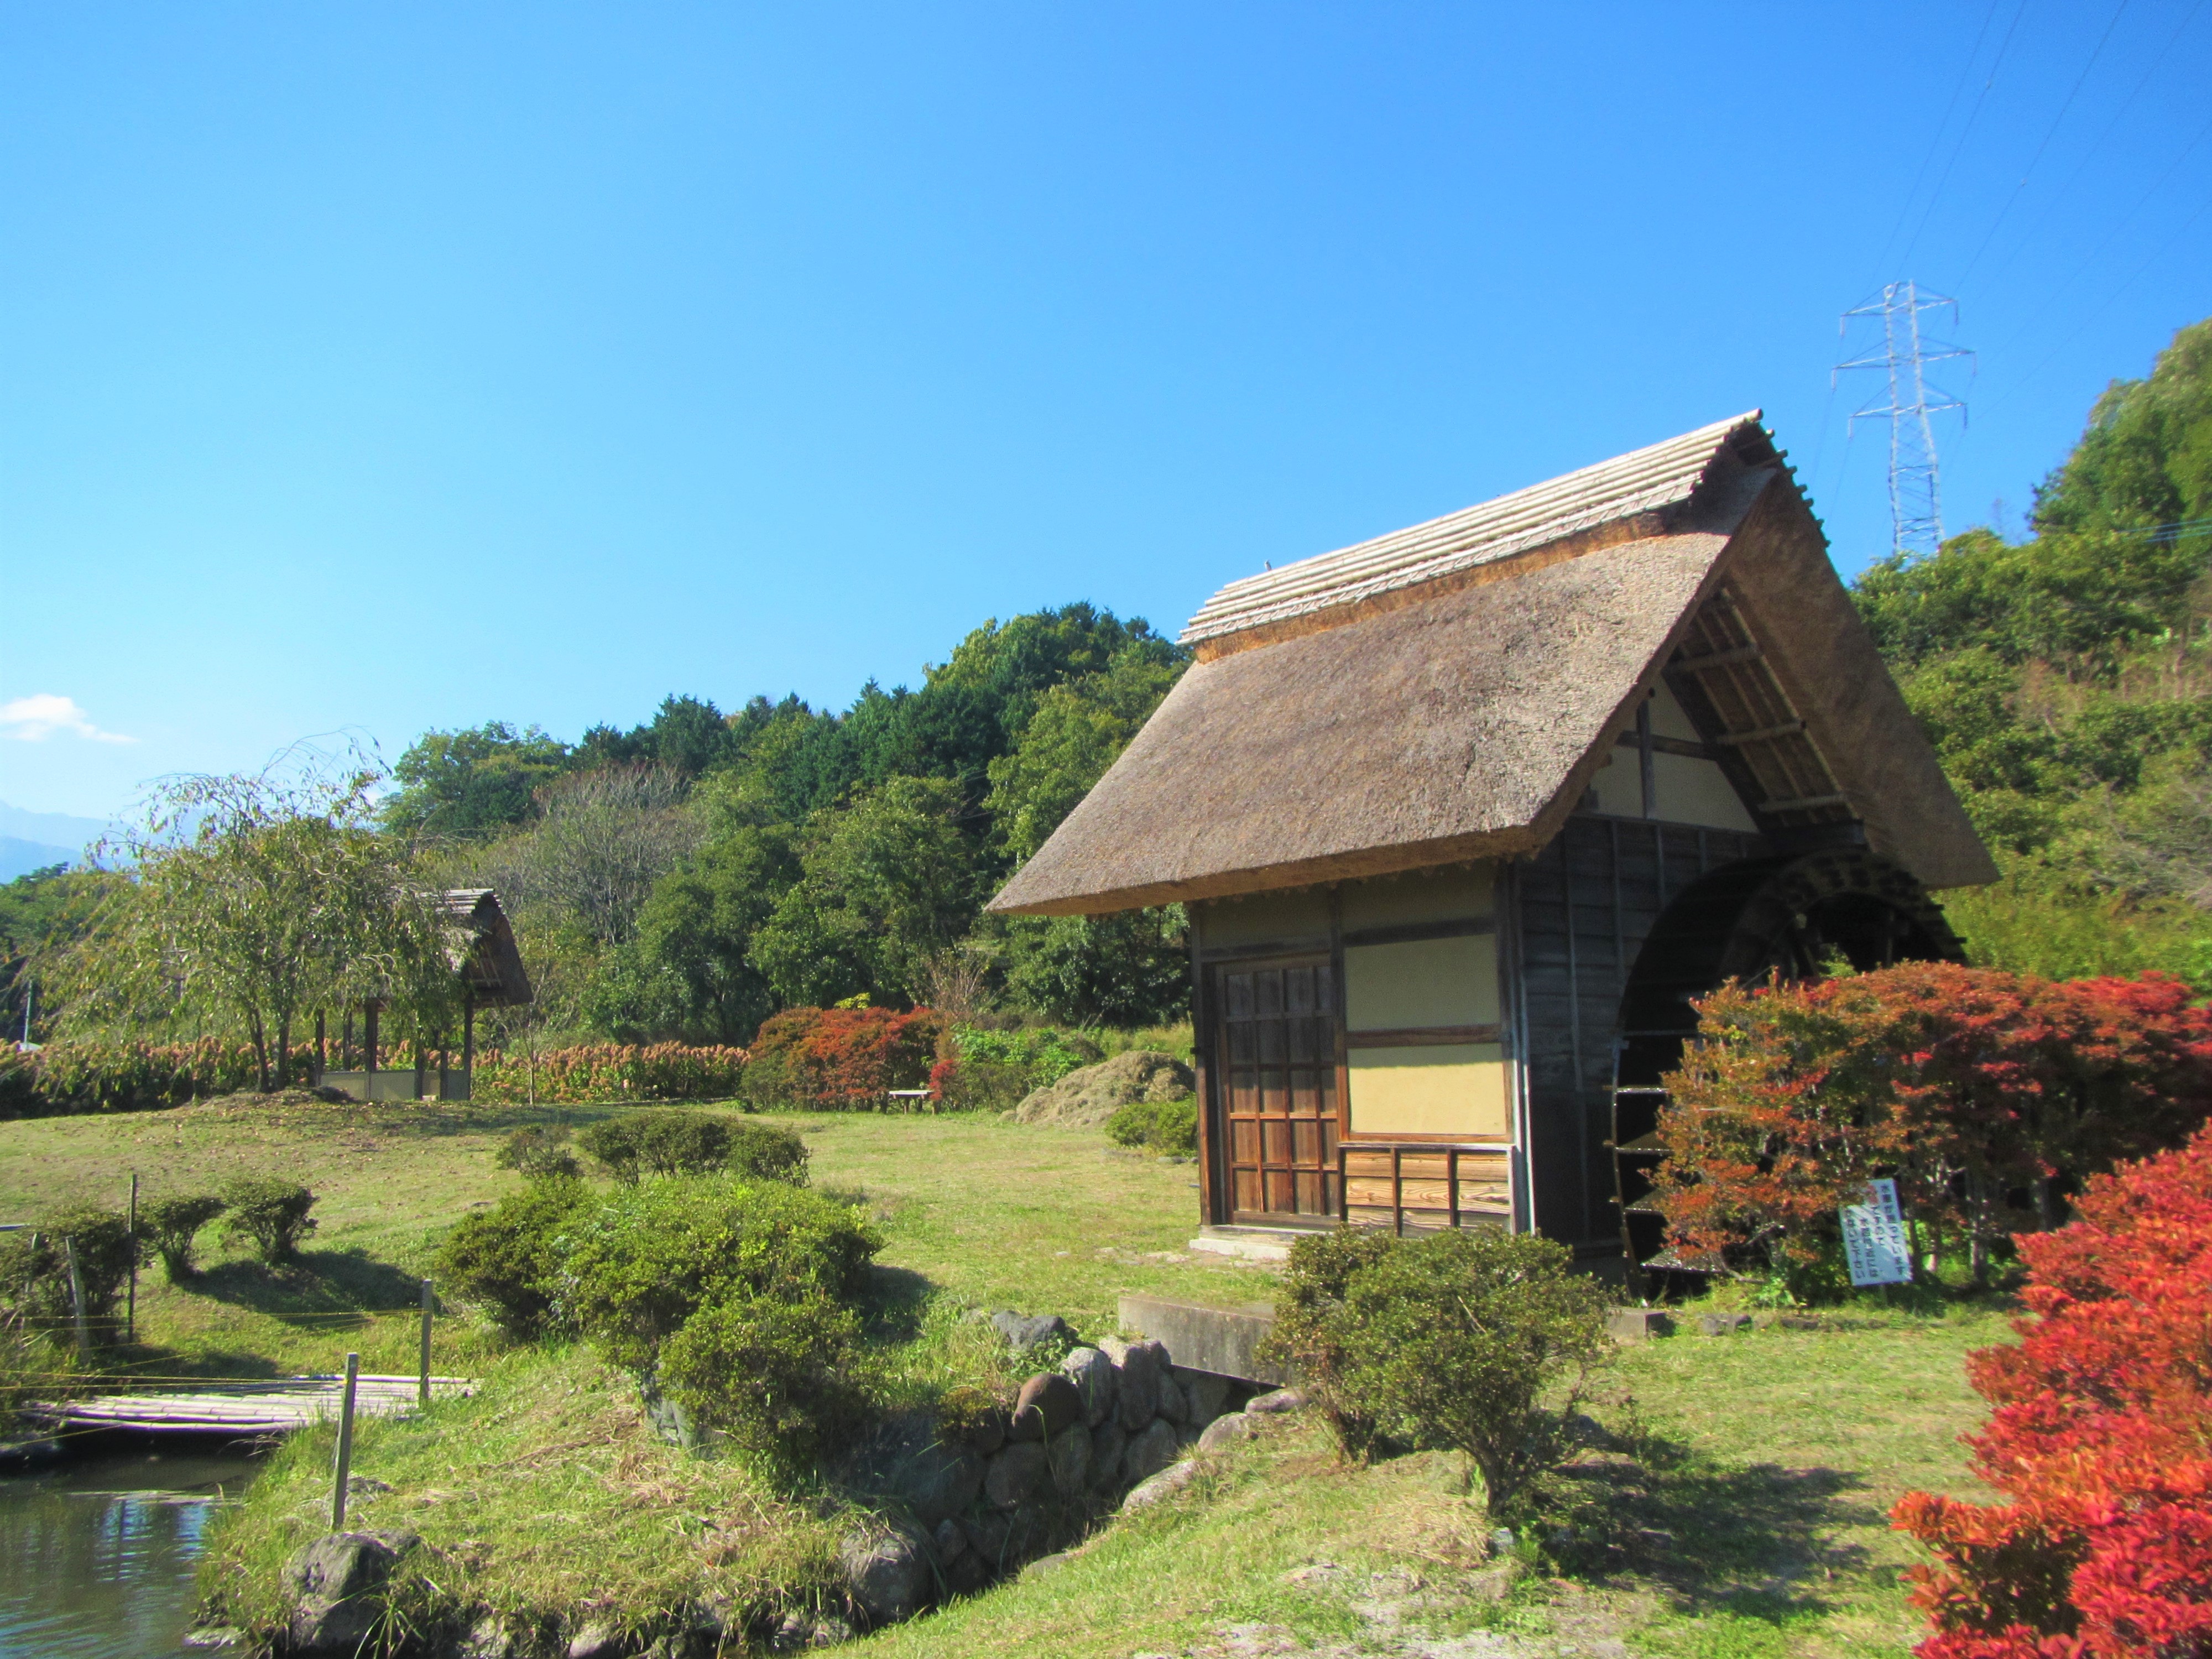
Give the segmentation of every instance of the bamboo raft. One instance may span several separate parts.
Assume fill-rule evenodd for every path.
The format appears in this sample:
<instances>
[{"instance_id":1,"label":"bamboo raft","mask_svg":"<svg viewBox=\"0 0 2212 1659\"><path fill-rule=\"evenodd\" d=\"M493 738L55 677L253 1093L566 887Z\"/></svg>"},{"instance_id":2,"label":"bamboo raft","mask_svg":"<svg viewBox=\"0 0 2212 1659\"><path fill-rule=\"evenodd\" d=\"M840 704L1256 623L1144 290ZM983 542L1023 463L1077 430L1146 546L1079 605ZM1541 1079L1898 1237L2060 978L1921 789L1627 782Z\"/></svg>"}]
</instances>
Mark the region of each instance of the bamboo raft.
<instances>
[{"instance_id":1,"label":"bamboo raft","mask_svg":"<svg viewBox=\"0 0 2212 1659\"><path fill-rule=\"evenodd\" d=\"M25 1408L55 1428L109 1429L143 1432L252 1437L279 1435L339 1417L344 1387L343 1376L314 1376L237 1382L192 1391L103 1395L79 1400L33 1402ZM422 1378L416 1376L362 1375L356 1379L356 1416L401 1417L416 1410ZM434 1376L428 1380L434 1397L464 1396L473 1390L474 1379Z\"/></svg>"}]
</instances>

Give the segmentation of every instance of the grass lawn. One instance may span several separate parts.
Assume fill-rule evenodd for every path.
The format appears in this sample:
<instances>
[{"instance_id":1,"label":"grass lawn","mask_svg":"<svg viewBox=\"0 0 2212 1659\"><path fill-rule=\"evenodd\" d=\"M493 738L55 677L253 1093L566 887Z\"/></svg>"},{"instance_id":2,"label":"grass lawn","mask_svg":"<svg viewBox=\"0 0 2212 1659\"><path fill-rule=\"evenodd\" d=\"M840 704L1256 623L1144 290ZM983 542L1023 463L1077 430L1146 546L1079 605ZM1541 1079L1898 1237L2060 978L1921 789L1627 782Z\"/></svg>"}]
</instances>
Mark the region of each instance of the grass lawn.
<instances>
[{"instance_id":1,"label":"grass lawn","mask_svg":"<svg viewBox=\"0 0 2212 1659\"><path fill-rule=\"evenodd\" d=\"M1339 1468L1312 1425L1288 1422L1231 1457L1189 1498L1108 1528L1066 1563L866 1640L866 1648L903 1655L1382 1652L1902 1655L1917 1632L1895 1580L1911 1548L1887 1528L1887 1508L1912 1486L1978 1497L1955 1439L1981 1415L1960 1370L1965 1351L2004 1339L1998 1315L1966 1309L1934 1318L1870 1309L1725 1338L1679 1337L1623 1351L1594 1410L1621 1449L1586 1457L1560 1484L1563 1535L1533 1576L1501 1601L1488 1595L1477 1542L1488 1530L1448 1458L1410 1457L1362 1471ZM276 1273L209 1243L211 1272L187 1288L141 1275L139 1363L155 1375L329 1370L353 1347L370 1370L411 1370L416 1285L444 1228L516 1182L492 1158L515 1124L600 1115L489 1106L205 1106L157 1115L0 1122L0 1220L21 1220L68 1198L120 1200L135 1167L147 1194L203 1188L242 1171L290 1174L316 1189L320 1225L299 1267ZM1195 1223L1194 1170L1121 1153L1096 1134L981 1118L782 1117L806 1133L817 1187L854 1195L878 1215L890 1241L880 1261L962 1303L1060 1313L1087 1334L1111 1328L1117 1295L1136 1290L1241 1302L1271 1293L1269 1273L1186 1252ZM733 1519L774 1502L732 1472L695 1466L648 1437L588 1355L506 1357L465 1318L441 1318L435 1364L490 1379L485 1397L437 1413L465 1443L435 1447L430 1425L380 1425L362 1449L400 1489L382 1504L449 1506L434 1528L479 1537L531 1516L569 1516L566 1531L532 1534L544 1572L566 1571L558 1540L609 1530L611 1590L674 1584L670 1550L638 1541L688 1537L738 1575L820 1557L788 1539L770 1552ZM307 1526L314 1449L304 1443L272 1472Z\"/></svg>"}]
</instances>

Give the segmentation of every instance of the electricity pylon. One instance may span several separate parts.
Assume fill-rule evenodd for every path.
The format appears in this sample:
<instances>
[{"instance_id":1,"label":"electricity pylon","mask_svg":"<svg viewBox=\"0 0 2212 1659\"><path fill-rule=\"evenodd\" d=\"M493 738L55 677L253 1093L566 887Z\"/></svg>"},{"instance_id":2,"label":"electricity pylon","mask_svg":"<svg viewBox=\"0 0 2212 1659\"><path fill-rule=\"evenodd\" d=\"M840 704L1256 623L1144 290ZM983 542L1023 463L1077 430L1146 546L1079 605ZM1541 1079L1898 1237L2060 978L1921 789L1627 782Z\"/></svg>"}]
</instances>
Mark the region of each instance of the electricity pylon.
<instances>
[{"instance_id":1,"label":"electricity pylon","mask_svg":"<svg viewBox=\"0 0 2212 1659\"><path fill-rule=\"evenodd\" d=\"M1957 323L1956 301L1918 289L1916 283L1908 280L1886 284L1879 297L1844 312L1838 332L1846 332L1853 318L1879 317L1882 325L1881 343L1836 368L1833 373L1875 368L1887 371L1887 400L1881 392L1849 418L1853 427L1858 419L1887 416L1890 423L1889 487L1894 552L1905 555L1933 553L1942 541L1937 453L1929 418L1934 413L1966 410L1964 400L1932 384L1926 376L1926 365L1949 358L1972 357L1972 351L1923 335L1920 313L1948 306Z\"/></svg>"}]
</instances>

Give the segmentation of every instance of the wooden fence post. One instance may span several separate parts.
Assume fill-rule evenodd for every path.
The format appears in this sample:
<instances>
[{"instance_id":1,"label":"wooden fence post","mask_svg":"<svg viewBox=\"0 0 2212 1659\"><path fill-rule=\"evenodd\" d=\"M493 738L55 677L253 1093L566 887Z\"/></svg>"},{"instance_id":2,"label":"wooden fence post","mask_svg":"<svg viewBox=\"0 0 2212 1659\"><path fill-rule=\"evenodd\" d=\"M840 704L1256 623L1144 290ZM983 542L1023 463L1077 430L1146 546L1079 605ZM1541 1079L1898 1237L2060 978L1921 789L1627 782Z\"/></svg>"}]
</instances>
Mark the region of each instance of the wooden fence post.
<instances>
[{"instance_id":1,"label":"wooden fence post","mask_svg":"<svg viewBox=\"0 0 2212 1659\"><path fill-rule=\"evenodd\" d=\"M126 1307L126 1342L135 1345L135 1295L139 1252L137 1224L139 1185L139 1178L135 1170L131 1174L129 1206L130 1267Z\"/></svg>"},{"instance_id":2,"label":"wooden fence post","mask_svg":"<svg viewBox=\"0 0 2212 1659\"><path fill-rule=\"evenodd\" d=\"M64 1242L69 1273L73 1307L76 1346L80 1359L89 1359L89 1344L84 1291L78 1251L73 1237L65 1237Z\"/></svg>"},{"instance_id":3,"label":"wooden fence post","mask_svg":"<svg viewBox=\"0 0 2212 1659\"><path fill-rule=\"evenodd\" d=\"M433 1313L433 1280L425 1277L421 1283L420 1374L418 1393L418 1404L426 1409L430 1402L431 1350Z\"/></svg>"},{"instance_id":4,"label":"wooden fence post","mask_svg":"<svg viewBox=\"0 0 2212 1659\"><path fill-rule=\"evenodd\" d=\"M342 1401L331 1515L332 1531L343 1531L348 1494L359 1362L357 1352L346 1354L345 1376Z\"/></svg>"}]
</instances>

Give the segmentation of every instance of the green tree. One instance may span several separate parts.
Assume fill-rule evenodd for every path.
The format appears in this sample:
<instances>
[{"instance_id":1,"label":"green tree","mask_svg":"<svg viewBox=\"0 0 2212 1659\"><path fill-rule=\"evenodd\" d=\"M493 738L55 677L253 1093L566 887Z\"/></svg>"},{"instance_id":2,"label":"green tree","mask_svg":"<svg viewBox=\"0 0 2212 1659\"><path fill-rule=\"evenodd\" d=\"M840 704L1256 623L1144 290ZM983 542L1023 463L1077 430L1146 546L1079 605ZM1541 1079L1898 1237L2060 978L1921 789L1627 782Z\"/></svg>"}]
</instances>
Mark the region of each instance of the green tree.
<instances>
[{"instance_id":1,"label":"green tree","mask_svg":"<svg viewBox=\"0 0 2212 1659\"><path fill-rule=\"evenodd\" d=\"M929 962L958 941L974 918L977 899L977 866L973 844L957 826L961 801L957 783L937 778L893 778L842 811L820 812L810 822L801 857L802 878L783 896L756 937L751 958L787 1005L820 1003L825 992L858 978L859 988L901 999L918 994Z\"/></svg>"},{"instance_id":2,"label":"green tree","mask_svg":"<svg viewBox=\"0 0 2212 1659\"><path fill-rule=\"evenodd\" d=\"M585 768L650 763L667 768L688 781L736 761L740 756L739 740L730 719L725 717L713 702L685 695L671 695L664 699L652 720L624 733L610 726L596 726L586 732L578 750L578 763Z\"/></svg>"},{"instance_id":3,"label":"green tree","mask_svg":"<svg viewBox=\"0 0 2212 1659\"><path fill-rule=\"evenodd\" d=\"M150 796L142 823L118 844L132 877L109 888L82 936L56 957L50 975L64 993L67 1030L82 1030L149 1012L196 1006L235 1020L253 1043L261 1088L283 1074L296 1021L316 1008L374 994L434 1018L459 992L451 929L395 841L377 832L373 817L374 769L295 756L263 774L185 777L164 782Z\"/></svg>"},{"instance_id":4,"label":"green tree","mask_svg":"<svg viewBox=\"0 0 2212 1659\"><path fill-rule=\"evenodd\" d=\"M1057 1020L1087 1026L1130 1027L1161 1022L1188 1012L1190 977L1186 915L1180 905L1093 917L1014 917L1005 922L1006 986L1012 1000Z\"/></svg>"},{"instance_id":5,"label":"green tree","mask_svg":"<svg viewBox=\"0 0 2212 1659\"><path fill-rule=\"evenodd\" d=\"M775 989L751 958L753 939L801 875L796 832L789 825L738 823L715 836L656 884L640 914L636 938L619 956L592 994L594 1023L619 1041L641 1041L671 1037L700 1042L744 1044L777 1006Z\"/></svg>"},{"instance_id":6,"label":"green tree","mask_svg":"<svg viewBox=\"0 0 2212 1659\"><path fill-rule=\"evenodd\" d=\"M24 1036L27 1002L33 1002L33 1036L50 1027L54 1012L51 994L36 991L31 965L35 957L58 951L82 934L90 914L106 891L125 878L112 871L77 870L57 863L0 884L0 1036L11 1041Z\"/></svg>"},{"instance_id":7,"label":"green tree","mask_svg":"<svg viewBox=\"0 0 2212 1659\"><path fill-rule=\"evenodd\" d=\"M1012 865L1026 861L1110 766L1179 678L1186 665L1182 660L1162 660L1158 653L1133 644L1116 653L1103 671L1054 685L1039 693L1012 751L989 764L990 793L984 802L992 817L994 836Z\"/></svg>"},{"instance_id":8,"label":"green tree","mask_svg":"<svg viewBox=\"0 0 2212 1659\"><path fill-rule=\"evenodd\" d=\"M570 757L568 747L534 725L520 731L503 721L490 721L477 728L452 732L431 731L416 739L392 769L400 788L386 799L382 809L383 822L398 832L455 838L481 838L521 823L532 816L534 795L566 771Z\"/></svg>"}]
</instances>

